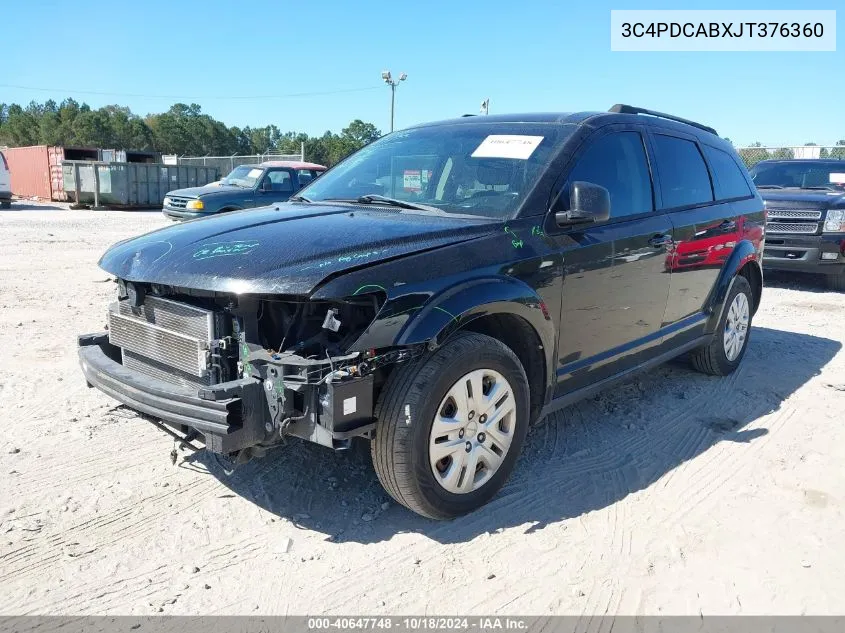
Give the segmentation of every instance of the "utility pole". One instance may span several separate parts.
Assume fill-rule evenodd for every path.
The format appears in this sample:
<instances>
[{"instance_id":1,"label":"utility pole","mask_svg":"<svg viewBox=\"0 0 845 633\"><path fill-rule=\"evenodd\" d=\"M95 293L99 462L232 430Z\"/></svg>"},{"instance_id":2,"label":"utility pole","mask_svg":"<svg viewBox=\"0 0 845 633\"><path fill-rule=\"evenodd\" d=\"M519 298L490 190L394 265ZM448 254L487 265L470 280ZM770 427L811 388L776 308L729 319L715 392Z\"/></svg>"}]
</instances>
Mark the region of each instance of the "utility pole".
<instances>
[{"instance_id":1,"label":"utility pole","mask_svg":"<svg viewBox=\"0 0 845 633\"><path fill-rule=\"evenodd\" d=\"M404 81L408 78L406 73L401 73L397 80L393 79L390 71L383 71L381 76L385 83L391 87L391 99L390 122L390 131L393 132L394 128L395 90L400 81Z\"/></svg>"}]
</instances>

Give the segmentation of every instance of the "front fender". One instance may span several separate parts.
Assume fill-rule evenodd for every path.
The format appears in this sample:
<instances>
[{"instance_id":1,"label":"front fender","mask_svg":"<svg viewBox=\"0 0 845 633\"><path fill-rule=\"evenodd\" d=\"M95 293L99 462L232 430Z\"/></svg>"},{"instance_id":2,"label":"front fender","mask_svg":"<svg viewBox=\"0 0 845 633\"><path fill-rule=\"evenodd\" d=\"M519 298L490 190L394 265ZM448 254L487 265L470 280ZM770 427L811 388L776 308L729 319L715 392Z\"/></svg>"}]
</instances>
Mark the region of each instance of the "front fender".
<instances>
[{"instance_id":1,"label":"front fender","mask_svg":"<svg viewBox=\"0 0 845 633\"><path fill-rule=\"evenodd\" d=\"M444 342L450 334L477 319L490 315L508 315L521 318L534 330L541 344L546 365L546 376L554 376L555 348L556 339L554 323L546 305L534 290L520 280L505 276L498 276L464 281L433 294L413 293L393 298L385 303L374 321L350 348L350 352L396 346L407 346L423 344L438 345Z\"/></svg>"},{"instance_id":2,"label":"front fender","mask_svg":"<svg viewBox=\"0 0 845 633\"><path fill-rule=\"evenodd\" d=\"M411 345L426 342L442 343L445 338L456 329L477 318L493 314L509 314L523 318L534 328L545 348L553 349L555 339L554 328L546 306L534 290L518 280L506 277L473 280L459 284L431 297L404 326L396 340L396 345Z\"/></svg>"},{"instance_id":3,"label":"front fender","mask_svg":"<svg viewBox=\"0 0 845 633\"><path fill-rule=\"evenodd\" d=\"M743 240L738 242L733 251L726 261L721 270L717 282L712 291L707 304L709 317L707 323L706 332L714 332L721 318L732 283L737 274L750 261L756 266L762 280L762 268L760 263L761 253L750 240Z\"/></svg>"}]
</instances>

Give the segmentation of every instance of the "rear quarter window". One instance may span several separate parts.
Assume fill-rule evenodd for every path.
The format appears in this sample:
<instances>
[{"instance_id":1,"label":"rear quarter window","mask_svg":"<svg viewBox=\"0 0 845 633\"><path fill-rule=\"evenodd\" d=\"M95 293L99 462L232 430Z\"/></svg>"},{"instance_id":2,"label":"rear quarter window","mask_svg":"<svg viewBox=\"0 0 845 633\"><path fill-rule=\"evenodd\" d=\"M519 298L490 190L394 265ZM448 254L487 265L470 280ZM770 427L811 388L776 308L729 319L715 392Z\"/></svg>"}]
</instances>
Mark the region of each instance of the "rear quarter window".
<instances>
[{"instance_id":1,"label":"rear quarter window","mask_svg":"<svg viewBox=\"0 0 845 633\"><path fill-rule=\"evenodd\" d=\"M661 208L671 208L695 205L712 202L714 198L709 173L700 151L694 142L676 137L659 134L654 134L655 156L660 179L663 204Z\"/></svg>"},{"instance_id":2,"label":"rear quarter window","mask_svg":"<svg viewBox=\"0 0 845 633\"><path fill-rule=\"evenodd\" d=\"M731 155L719 149L704 145L703 150L714 174L716 197L720 200L749 197L753 195L741 169Z\"/></svg>"}]
</instances>

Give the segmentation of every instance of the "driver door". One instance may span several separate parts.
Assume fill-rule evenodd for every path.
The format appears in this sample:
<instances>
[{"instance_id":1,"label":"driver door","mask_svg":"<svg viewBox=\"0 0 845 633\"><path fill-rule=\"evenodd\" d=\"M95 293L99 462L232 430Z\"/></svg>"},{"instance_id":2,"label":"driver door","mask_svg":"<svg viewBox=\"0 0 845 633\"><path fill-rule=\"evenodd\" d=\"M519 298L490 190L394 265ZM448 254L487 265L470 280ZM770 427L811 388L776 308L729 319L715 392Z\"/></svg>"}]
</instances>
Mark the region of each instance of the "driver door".
<instances>
[{"instance_id":1,"label":"driver door","mask_svg":"<svg viewBox=\"0 0 845 633\"><path fill-rule=\"evenodd\" d=\"M662 322L667 303L670 276L664 264L672 241L672 223L666 214L655 211L653 182L643 130L638 126L616 126L601 130L579 151L573 166L556 191L568 202L570 182L585 181L602 186L609 191L611 200L610 215L608 221L558 228L553 213L546 225L546 234L554 239L564 261L564 273L558 353L559 362L557 392L559 396L590 385L637 365L655 354L660 341Z\"/></svg>"},{"instance_id":2,"label":"driver door","mask_svg":"<svg viewBox=\"0 0 845 633\"><path fill-rule=\"evenodd\" d=\"M283 202L289 199L294 193L294 181L291 171L286 169L277 169L275 170L269 170L265 175L259 188L258 204L271 204L277 202Z\"/></svg>"}]
</instances>

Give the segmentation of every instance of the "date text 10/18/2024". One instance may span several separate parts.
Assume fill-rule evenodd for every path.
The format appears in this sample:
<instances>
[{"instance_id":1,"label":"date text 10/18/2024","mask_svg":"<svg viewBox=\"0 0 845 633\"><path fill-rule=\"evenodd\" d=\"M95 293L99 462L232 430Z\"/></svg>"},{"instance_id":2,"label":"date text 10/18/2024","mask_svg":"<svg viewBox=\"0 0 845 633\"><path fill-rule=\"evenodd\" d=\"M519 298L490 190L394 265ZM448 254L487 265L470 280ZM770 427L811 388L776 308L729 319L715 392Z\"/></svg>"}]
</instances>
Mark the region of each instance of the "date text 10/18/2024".
<instances>
[{"instance_id":1,"label":"date text 10/18/2024","mask_svg":"<svg viewBox=\"0 0 845 633\"><path fill-rule=\"evenodd\" d=\"M411 617L407 616L399 617L381 616L379 617L324 617L308 618L307 627L309 631L358 630L380 630L413 631L423 630L434 631L465 631L470 630L487 631L510 630L514 631L527 630L528 624L526 620L520 618L506 617Z\"/></svg>"}]
</instances>

